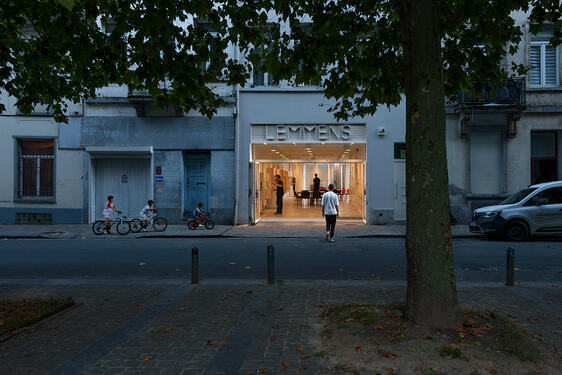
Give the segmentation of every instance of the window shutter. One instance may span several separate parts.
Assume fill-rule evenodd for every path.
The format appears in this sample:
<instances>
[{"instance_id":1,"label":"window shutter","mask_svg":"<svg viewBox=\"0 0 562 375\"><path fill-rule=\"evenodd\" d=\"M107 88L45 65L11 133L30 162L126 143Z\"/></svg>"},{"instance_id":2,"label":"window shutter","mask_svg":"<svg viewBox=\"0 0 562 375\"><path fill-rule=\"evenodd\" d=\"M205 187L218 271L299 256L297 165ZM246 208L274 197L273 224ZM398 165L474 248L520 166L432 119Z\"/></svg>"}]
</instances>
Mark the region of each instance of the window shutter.
<instances>
[{"instance_id":1,"label":"window shutter","mask_svg":"<svg viewBox=\"0 0 562 375\"><path fill-rule=\"evenodd\" d=\"M544 84L549 85L557 85L556 78L557 74L556 73L556 47L549 45L545 47L545 80Z\"/></svg>"},{"instance_id":2,"label":"window shutter","mask_svg":"<svg viewBox=\"0 0 562 375\"><path fill-rule=\"evenodd\" d=\"M530 84L535 85L541 85L541 48L540 44L535 46L531 46L530 53L530 59L531 69L529 73L530 75Z\"/></svg>"}]
</instances>

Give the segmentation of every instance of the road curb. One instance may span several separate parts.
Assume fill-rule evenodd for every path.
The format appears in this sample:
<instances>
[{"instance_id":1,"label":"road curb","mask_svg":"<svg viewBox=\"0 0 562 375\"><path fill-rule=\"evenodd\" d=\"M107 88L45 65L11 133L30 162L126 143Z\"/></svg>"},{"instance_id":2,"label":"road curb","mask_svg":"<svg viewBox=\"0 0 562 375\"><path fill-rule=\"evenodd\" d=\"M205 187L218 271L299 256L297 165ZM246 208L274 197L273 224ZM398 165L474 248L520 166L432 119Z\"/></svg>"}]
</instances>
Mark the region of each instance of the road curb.
<instances>
[{"instance_id":1,"label":"road curb","mask_svg":"<svg viewBox=\"0 0 562 375\"><path fill-rule=\"evenodd\" d=\"M273 236L255 236L233 235L226 235L218 234L216 235L159 235L137 236L131 238L138 239L146 239L187 238L210 238L214 239L221 238L234 238L259 239L270 238L277 239L281 238L285 239L292 238L319 238L319 236L290 236L285 235ZM0 239L6 240L29 239L79 239L83 237L79 236L69 237L37 235L10 235L6 236L0 236ZM348 236L339 236L339 238L364 239L371 238L405 238L406 234L372 234L368 235ZM472 235L469 234L453 235L452 239L468 239L481 238L484 236L476 234ZM95 237L88 237L86 238L95 239L102 238L102 236ZM127 238L127 236L119 236L118 238L122 239Z\"/></svg>"}]
</instances>

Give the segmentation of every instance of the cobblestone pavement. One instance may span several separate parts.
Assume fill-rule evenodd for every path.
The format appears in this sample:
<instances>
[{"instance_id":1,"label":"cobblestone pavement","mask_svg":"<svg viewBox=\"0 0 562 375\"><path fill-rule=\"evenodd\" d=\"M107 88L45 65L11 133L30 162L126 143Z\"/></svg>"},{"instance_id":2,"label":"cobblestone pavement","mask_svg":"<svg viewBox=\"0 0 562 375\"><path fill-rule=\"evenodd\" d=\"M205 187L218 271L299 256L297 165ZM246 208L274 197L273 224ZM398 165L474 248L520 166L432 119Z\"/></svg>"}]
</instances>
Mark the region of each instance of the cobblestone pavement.
<instances>
[{"instance_id":1,"label":"cobblestone pavement","mask_svg":"<svg viewBox=\"0 0 562 375\"><path fill-rule=\"evenodd\" d=\"M302 238L323 236L325 225L321 222L306 223L300 222L265 222L255 225L240 225L236 226L224 225L216 225L213 230L207 230L203 228L199 228L194 231L188 230L185 225L169 225L165 232L156 232L152 231L136 233L132 233L122 236L116 233L98 236L94 235L90 224L56 225L0 225L0 238L46 238L69 239L108 239L166 237L230 237L253 238ZM405 225L366 225L362 223L354 223L338 222L336 232L337 237L342 238L349 237L405 237ZM476 234L471 234L467 225L457 225L452 227L452 235L456 238L464 238L483 237Z\"/></svg>"},{"instance_id":2,"label":"cobblestone pavement","mask_svg":"<svg viewBox=\"0 0 562 375\"><path fill-rule=\"evenodd\" d=\"M382 303L401 301L405 298L404 284L373 282L292 282L268 286L261 283L216 281L193 287L180 280L167 284L145 285L92 284L38 285L0 285L0 298L47 296L73 296L79 305L40 323L0 344L0 374L187 374L191 375L304 374L334 374L323 359L316 357L315 328L322 304L347 302ZM462 305L480 309L493 309L502 314L512 314L533 334L542 334L546 343L562 347L560 320L562 308L562 289L548 285L508 288L497 285L459 285L459 297Z\"/></svg>"}]
</instances>

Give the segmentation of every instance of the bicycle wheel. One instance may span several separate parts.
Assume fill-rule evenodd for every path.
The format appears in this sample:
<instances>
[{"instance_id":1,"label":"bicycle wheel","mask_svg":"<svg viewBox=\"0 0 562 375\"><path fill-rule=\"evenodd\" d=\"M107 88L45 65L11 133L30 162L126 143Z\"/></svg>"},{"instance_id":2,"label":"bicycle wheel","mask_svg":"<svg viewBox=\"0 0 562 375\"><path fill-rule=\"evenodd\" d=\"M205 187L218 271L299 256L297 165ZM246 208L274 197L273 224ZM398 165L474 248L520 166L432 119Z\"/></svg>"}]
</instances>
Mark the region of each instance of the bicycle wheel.
<instances>
[{"instance_id":1,"label":"bicycle wheel","mask_svg":"<svg viewBox=\"0 0 562 375\"><path fill-rule=\"evenodd\" d=\"M105 221L104 221L98 220L100 221L95 221L92 226L92 230L95 235L101 235L104 233L104 229Z\"/></svg>"},{"instance_id":2,"label":"bicycle wheel","mask_svg":"<svg viewBox=\"0 0 562 375\"><path fill-rule=\"evenodd\" d=\"M153 227L155 231L160 232L165 231L167 227L167 221L165 218L161 217L155 217L153 221Z\"/></svg>"},{"instance_id":3,"label":"bicycle wheel","mask_svg":"<svg viewBox=\"0 0 562 375\"><path fill-rule=\"evenodd\" d=\"M189 220L187 224L188 229L193 230L195 230L196 229L198 224L197 223L195 220Z\"/></svg>"},{"instance_id":4,"label":"bicycle wheel","mask_svg":"<svg viewBox=\"0 0 562 375\"><path fill-rule=\"evenodd\" d=\"M137 233L141 231L142 227L142 223L140 219L132 219L129 223L131 232L133 233Z\"/></svg>"},{"instance_id":5,"label":"bicycle wheel","mask_svg":"<svg viewBox=\"0 0 562 375\"><path fill-rule=\"evenodd\" d=\"M129 233L130 229L130 225L128 222L124 221L121 221L116 223L116 228L118 233L122 235L125 235Z\"/></svg>"},{"instance_id":6,"label":"bicycle wheel","mask_svg":"<svg viewBox=\"0 0 562 375\"><path fill-rule=\"evenodd\" d=\"M211 220L207 220L204 224L205 228L209 230L212 230L213 229L215 225L213 221Z\"/></svg>"}]
</instances>

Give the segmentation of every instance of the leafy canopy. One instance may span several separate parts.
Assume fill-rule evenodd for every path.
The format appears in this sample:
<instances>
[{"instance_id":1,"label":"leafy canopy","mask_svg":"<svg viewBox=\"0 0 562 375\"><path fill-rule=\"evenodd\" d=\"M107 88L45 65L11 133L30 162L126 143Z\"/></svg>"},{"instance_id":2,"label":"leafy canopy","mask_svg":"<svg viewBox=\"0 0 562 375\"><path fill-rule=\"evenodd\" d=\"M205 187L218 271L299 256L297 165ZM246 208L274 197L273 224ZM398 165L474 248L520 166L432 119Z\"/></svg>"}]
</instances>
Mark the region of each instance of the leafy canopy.
<instances>
[{"instance_id":1,"label":"leafy canopy","mask_svg":"<svg viewBox=\"0 0 562 375\"><path fill-rule=\"evenodd\" d=\"M36 104L45 104L53 108L57 121L65 121L66 102L79 102L82 97L94 97L97 89L112 83L128 86L130 91L147 91L159 106L172 105L184 110L196 109L210 117L225 101L213 89L213 83L225 81L230 85L244 85L250 77L252 66L272 73L277 79L305 83L322 78L326 96L337 100L332 110L337 117L374 114L379 104L398 105L404 91L400 23L395 0L245 0L138 0L126 1L104 0L5 0L0 3L0 88L16 98L21 111L28 114ZM510 15L515 11L529 12L532 31L539 31L543 22L549 21L557 26L552 42L558 44L561 39L561 8L558 0L437 0L441 16L443 75L448 96L471 88L471 81L502 81L509 74L523 74L527 66L513 66L508 73L499 64L506 52L515 53L522 36L521 29ZM107 34L101 26L110 19L116 27ZM226 54L227 47L233 45L243 58ZM302 26L305 20L312 20L311 25ZM271 27L271 21L283 27ZM0 103L0 111L5 110L4 104Z\"/></svg>"}]
</instances>

